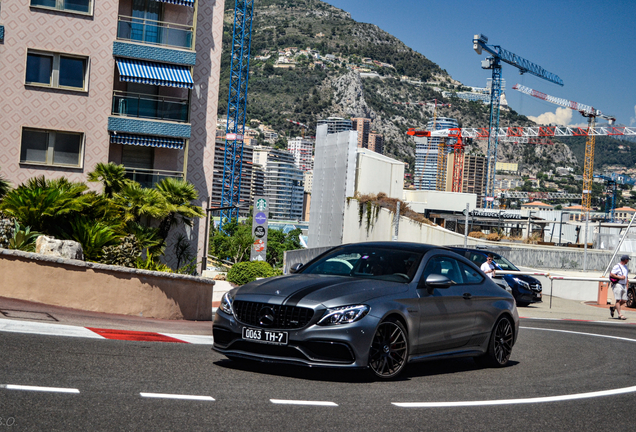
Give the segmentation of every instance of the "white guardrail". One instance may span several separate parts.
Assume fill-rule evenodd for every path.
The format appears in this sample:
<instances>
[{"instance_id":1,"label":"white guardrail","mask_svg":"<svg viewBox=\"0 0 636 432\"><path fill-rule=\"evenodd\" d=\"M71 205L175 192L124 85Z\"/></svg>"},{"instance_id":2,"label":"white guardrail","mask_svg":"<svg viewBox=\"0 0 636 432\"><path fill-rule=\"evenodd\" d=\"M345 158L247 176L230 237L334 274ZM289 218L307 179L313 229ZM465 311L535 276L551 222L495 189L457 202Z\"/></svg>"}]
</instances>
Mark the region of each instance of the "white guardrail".
<instances>
[{"instance_id":1,"label":"white guardrail","mask_svg":"<svg viewBox=\"0 0 636 432\"><path fill-rule=\"evenodd\" d=\"M520 275L543 276L550 278L550 309L552 306L553 280L569 280L605 282L609 282L609 277L578 277L570 276L552 275L548 272L535 272L513 271L501 271L497 270L496 275L508 274L511 275Z\"/></svg>"}]
</instances>

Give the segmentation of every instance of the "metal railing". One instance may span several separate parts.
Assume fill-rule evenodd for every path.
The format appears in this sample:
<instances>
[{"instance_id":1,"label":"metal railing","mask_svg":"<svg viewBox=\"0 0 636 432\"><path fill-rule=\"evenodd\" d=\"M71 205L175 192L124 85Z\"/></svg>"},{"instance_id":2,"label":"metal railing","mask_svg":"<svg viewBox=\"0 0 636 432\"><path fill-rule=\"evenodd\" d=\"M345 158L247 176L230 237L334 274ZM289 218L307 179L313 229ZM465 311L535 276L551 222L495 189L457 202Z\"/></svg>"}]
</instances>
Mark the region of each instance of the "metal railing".
<instances>
[{"instance_id":1,"label":"metal railing","mask_svg":"<svg viewBox=\"0 0 636 432\"><path fill-rule=\"evenodd\" d=\"M118 21L117 38L121 40L126 40L155 45L170 46L192 50L193 48L193 26L166 22L120 15Z\"/></svg>"},{"instance_id":2,"label":"metal railing","mask_svg":"<svg viewBox=\"0 0 636 432\"><path fill-rule=\"evenodd\" d=\"M183 179L183 172L178 171L160 170L136 168L127 168L125 170L125 177L139 183L144 187L151 188L160 181L166 178L170 178Z\"/></svg>"},{"instance_id":3,"label":"metal railing","mask_svg":"<svg viewBox=\"0 0 636 432\"><path fill-rule=\"evenodd\" d=\"M147 118L180 122L188 122L188 112L189 100L171 97L142 94L115 90L113 91L112 114L129 117Z\"/></svg>"}]
</instances>

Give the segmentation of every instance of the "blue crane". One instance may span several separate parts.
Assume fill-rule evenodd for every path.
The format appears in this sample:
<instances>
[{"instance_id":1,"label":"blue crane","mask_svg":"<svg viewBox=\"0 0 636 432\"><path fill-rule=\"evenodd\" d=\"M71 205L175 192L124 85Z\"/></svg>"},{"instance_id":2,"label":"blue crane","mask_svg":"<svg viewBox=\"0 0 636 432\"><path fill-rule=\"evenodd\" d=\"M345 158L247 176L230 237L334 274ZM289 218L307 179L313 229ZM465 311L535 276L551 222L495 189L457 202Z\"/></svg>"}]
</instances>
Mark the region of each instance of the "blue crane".
<instances>
[{"instance_id":1,"label":"blue crane","mask_svg":"<svg viewBox=\"0 0 636 432\"><path fill-rule=\"evenodd\" d=\"M482 34L474 36L473 43L473 48L480 56L484 50L492 56L482 61L482 69L492 69L492 80L489 127L489 131L497 131L499 127L500 102L501 90L501 61L507 63L519 69L520 73L529 73L536 76L559 85L563 87L563 81L557 76L547 71L541 67L510 52L496 45L487 45L488 38ZM488 166L487 170L486 199L485 208L493 208L495 173L497 154L498 138L498 134L489 132L487 154L487 160Z\"/></svg>"},{"instance_id":2,"label":"blue crane","mask_svg":"<svg viewBox=\"0 0 636 432\"><path fill-rule=\"evenodd\" d=\"M254 0L236 0L234 18L232 48L231 54L229 91L227 115L226 138L225 145L221 201L220 228L225 224L238 219L240 198L244 130L245 130L247 98L252 25L254 13Z\"/></svg>"},{"instance_id":3,"label":"blue crane","mask_svg":"<svg viewBox=\"0 0 636 432\"><path fill-rule=\"evenodd\" d=\"M608 175L600 175L596 174L592 177L605 180L606 187L606 191L605 193L607 196L605 204L605 208L606 220L610 222L615 222L615 213L616 199L618 191L617 185L622 184L635 186L636 180L626 175L613 173Z\"/></svg>"}]
</instances>

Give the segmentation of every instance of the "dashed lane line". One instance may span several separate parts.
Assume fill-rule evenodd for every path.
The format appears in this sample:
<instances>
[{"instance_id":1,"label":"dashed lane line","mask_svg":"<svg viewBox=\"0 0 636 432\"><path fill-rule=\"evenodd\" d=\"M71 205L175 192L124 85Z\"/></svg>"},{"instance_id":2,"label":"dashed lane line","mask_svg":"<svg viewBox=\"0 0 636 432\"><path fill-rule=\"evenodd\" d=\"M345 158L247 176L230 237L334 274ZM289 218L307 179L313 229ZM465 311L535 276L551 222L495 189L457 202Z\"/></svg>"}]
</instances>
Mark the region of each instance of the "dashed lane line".
<instances>
[{"instance_id":1,"label":"dashed lane line","mask_svg":"<svg viewBox=\"0 0 636 432\"><path fill-rule=\"evenodd\" d=\"M49 387L35 386L15 385L9 384L0 385L0 388L4 388L10 390L34 391L41 392L71 393L76 394L80 393L79 389L67 388Z\"/></svg>"},{"instance_id":2,"label":"dashed lane line","mask_svg":"<svg viewBox=\"0 0 636 432\"><path fill-rule=\"evenodd\" d=\"M336 407L339 405L335 403L327 401L316 401L294 400L269 399L273 404L286 405L291 405L314 406L332 406Z\"/></svg>"},{"instance_id":3,"label":"dashed lane line","mask_svg":"<svg viewBox=\"0 0 636 432\"><path fill-rule=\"evenodd\" d=\"M209 396L191 395L174 394L152 393L147 393L143 392L139 394L143 397L150 398L172 399L189 400L211 401L215 401L215 399Z\"/></svg>"}]
</instances>

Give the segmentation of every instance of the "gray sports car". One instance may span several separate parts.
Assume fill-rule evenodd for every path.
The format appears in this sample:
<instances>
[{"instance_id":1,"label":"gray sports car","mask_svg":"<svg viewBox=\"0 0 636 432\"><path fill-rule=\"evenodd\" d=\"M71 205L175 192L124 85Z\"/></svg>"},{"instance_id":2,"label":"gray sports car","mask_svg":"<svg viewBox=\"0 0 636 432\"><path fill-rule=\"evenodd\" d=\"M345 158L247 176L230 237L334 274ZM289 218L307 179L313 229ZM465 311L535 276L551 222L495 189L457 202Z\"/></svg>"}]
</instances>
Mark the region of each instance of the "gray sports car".
<instances>
[{"instance_id":1,"label":"gray sports car","mask_svg":"<svg viewBox=\"0 0 636 432\"><path fill-rule=\"evenodd\" d=\"M407 363L432 359L470 356L484 366L501 367L507 364L518 333L519 321L514 298L482 273L473 263L448 249L423 244L390 242L376 242L345 245L333 248L304 265L298 264L292 267L292 275L259 280L234 289L225 295L216 313L213 326L214 350L232 359L242 358L262 361L345 368L369 368L378 378L392 378L398 375Z\"/></svg>"}]
</instances>

